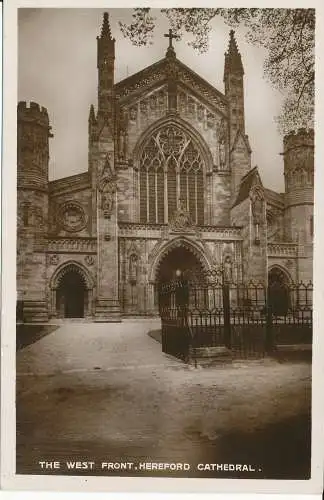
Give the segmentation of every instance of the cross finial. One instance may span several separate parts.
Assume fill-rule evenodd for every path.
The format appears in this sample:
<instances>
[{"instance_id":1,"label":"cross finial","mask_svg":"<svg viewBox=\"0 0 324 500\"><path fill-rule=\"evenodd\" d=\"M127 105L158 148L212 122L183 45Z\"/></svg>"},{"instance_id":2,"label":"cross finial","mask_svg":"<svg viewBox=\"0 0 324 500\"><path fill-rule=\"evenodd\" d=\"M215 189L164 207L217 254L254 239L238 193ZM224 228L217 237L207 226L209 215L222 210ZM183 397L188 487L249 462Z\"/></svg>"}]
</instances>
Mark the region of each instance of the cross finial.
<instances>
[{"instance_id":1,"label":"cross finial","mask_svg":"<svg viewBox=\"0 0 324 500\"><path fill-rule=\"evenodd\" d=\"M174 54L174 48L172 42L173 39L179 39L179 36L175 34L173 34L172 29L169 29L168 33L164 34L164 38L165 37L169 38L169 44L167 52L167 54Z\"/></svg>"}]
</instances>

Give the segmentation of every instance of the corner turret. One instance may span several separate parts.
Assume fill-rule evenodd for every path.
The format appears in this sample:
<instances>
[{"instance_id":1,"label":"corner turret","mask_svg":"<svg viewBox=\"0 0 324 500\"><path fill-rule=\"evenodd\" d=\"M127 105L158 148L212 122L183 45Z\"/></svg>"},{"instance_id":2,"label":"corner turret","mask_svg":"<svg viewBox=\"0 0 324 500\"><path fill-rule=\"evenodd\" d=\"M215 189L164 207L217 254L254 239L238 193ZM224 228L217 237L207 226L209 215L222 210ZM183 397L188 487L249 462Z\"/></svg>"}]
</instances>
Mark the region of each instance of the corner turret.
<instances>
[{"instance_id":1,"label":"corner turret","mask_svg":"<svg viewBox=\"0 0 324 500\"><path fill-rule=\"evenodd\" d=\"M314 194L314 131L301 128L295 133L290 133L284 137L284 166L285 188L286 235L288 239L302 243L311 243L313 238L313 216Z\"/></svg>"},{"instance_id":2,"label":"corner turret","mask_svg":"<svg viewBox=\"0 0 324 500\"><path fill-rule=\"evenodd\" d=\"M105 12L101 29L101 34L97 38L97 57L98 79L98 116L111 116L113 112L113 97L114 75L115 45L115 40L111 35L109 20L109 16L107 12Z\"/></svg>"},{"instance_id":3,"label":"corner turret","mask_svg":"<svg viewBox=\"0 0 324 500\"><path fill-rule=\"evenodd\" d=\"M46 256L48 225L48 175L49 153L49 139L52 135L47 110L32 101L28 107L27 102L19 102L17 109L17 158L18 162L17 169L17 298L21 301L25 321L48 321L48 308L46 290Z\"/></svg>"}]
</instances>

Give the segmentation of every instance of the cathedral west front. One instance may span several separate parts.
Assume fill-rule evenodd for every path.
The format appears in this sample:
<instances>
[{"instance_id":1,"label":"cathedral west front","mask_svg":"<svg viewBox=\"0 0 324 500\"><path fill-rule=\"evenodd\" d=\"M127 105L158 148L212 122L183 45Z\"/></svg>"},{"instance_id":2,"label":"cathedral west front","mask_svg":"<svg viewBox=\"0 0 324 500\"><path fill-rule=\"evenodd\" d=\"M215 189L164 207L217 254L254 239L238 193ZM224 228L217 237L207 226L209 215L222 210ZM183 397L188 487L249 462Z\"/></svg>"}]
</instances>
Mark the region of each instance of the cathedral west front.
<instances>
[{"instance_id":1,"label":"cathedral west front","mask_svg":"<svg viewBox=\"0 0 324 500\"><path fill-rule=\"evenodd\" d=\"M57 318L84 318L96 321L115 321L125 316L158 314L158 285L173 278L178 268L192 276L200 276L206 271L230 266L233 279L237 282L253 280L266 283L274 278L287 283L312 280L314 163L314 131L302 129L285 137L283 143L285 191L281 193L265 188L257 168L251 166L251 148L245 128L243 61L231 30L224 61L224 89L219 91L181 62L176 55L171 30L165 57L142 70L116 83L114 79L115 43L110 31L109 16L105 12L97 44L98 100L89 110L88 131L89 142L88 171L53 181L48 180L49 144L52 135L47 110L36 103L19 102L17 110L18 128L17 205L17 301L25 322L43 322Z\"/></svg>"}]
</instances>

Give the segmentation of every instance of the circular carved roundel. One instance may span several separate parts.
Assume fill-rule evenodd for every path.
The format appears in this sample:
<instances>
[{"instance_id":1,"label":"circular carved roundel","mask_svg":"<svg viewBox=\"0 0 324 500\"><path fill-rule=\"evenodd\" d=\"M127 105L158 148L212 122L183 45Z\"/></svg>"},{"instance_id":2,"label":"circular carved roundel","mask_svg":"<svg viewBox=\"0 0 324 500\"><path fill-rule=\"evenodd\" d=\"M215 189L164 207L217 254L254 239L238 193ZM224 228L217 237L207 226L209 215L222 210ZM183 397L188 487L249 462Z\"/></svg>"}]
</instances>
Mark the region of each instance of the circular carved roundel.
<instances>
[{"instance_id":1,"label":"circular carved roundel","mask_svg":"<svg viewBox=\"0 0 324 500\"><path fill-rule=\"evenodd\" d=\"M86 223L86 215L82 207L78 204L74 202L68 202L61 207L59 211L59 215L58 219L61 226L64 230L71 232L76 232L81 230L85 227Z\"/></svg>"}]
</instances>

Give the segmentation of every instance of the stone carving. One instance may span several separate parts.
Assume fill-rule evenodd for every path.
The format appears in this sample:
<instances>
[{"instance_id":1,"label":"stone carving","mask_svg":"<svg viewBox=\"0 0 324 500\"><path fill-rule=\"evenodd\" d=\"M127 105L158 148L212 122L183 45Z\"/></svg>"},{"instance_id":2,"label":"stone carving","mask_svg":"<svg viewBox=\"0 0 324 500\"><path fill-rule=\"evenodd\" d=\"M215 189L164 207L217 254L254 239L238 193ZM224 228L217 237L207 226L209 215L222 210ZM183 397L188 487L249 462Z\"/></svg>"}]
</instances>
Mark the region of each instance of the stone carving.
<instances>
[{"instance_id":1,"label":"stone carving","mask_svg":"<svg viewBox=\"0 0 324 500\"><path fill-rule=\"evenodd\" d=\"M197 108L197 116L199 121L203 121L204 117L204 107L202 105L198 105Z\"/></svg>"},{"instance_id":2,"label":"stone carving","mask_svg":"<svg viewBox=\"0 0 324 500\"><path fill-rule=\"evenodd\" d=\"M128 118L126 113L124 110L120 110L119 116L119 120L118 149L118 154L119 160L123 160L122 161L126 159L127 149L127 118Z\"/></svg>"},{"instance_id":3,"label":"stone carving","mask_svg":"<svg viewBox=\"0 0 324 500\"><path fill-rule=\"evenodd\" d=\"M116 92L116 98L120 98L126 96L135 91L139 89L143 89L148 86L149 86L155 82L164 79L165 75L163 67L162 67L152 72L151 68L147 68L141 72L139 77L135 78L131 78L130 81L128 79L127 85L123 84L117 85Z\"/></svg>"},{"instance_id":4,"label":"stone carving","mask_svg":"<svg viewBox=\"0 0 324 500\"><path fill-rule=\"evenodd\" d=\"M150 107L152 111L155 111L157 106L157 98L156 94L154 94L150 96Z\"/></svg>"},{"instance_id":5,"label":"stone carving","mask_svg":"<svg viewBox=\"0 0 324 500\"><path fill-rule=\"evenodd\" d=\"M134 284L137 282L138 272L138 257L136 254L132 253L129 258L129 278L130 282Z\"/></svg>"},{"instance_id":6,"label":"stone carving","mask_svg":"<svg viewBox=\"0 0 324 500\"><path fill-rule=\"evenodd\" d=\"M76 232L80 231L85 227L86 223L86 215L84 210L81 205L73 201L70 201L66 203L59 209L58 220L59 225L66 231L71 232Z\"/></svg>"},{"instance_id":7,"label":"stone carving","mask_svg":"<svg viewBox=\"0 0 324 500\"><path fill-rule=\"evenodd\" d=\"M219 161L219 165L221 169L225 169L226 167L226 152L227 134L226 123L223 118L218 124L217 128L218 144Z\"/></svg>"},{"instance_id":8,"label":"stone carving","mask_svg":"<svg viewBox=\"0 0 324 500\"><path fill-rule=\"evenodd\" d=\"M201 94L211 105L220 110L225 114L227 111L227 104L224 96L221 94L211 86L195 75L189 70L176 63L175 62L174 67L177 74L177 79ZM116 85L116 96L117 100L134 92L140 89L144 91L146 87L150 86L156 82L165 80L165 72L168 71L168 62L163 61L160 66L153 71L150 67L140 72L136 77L127 79L127 83L122 82Z\"/></svg>"},{"instance_id":9,"label":"stone carving","mask_svg":"<svg viewBox=\"0 0 324 500\"><path fill-rule=\"evenodd\" d=\"M92 255L88 255L85 257L85 261L88 266L89 264L89 266L94 264L94 257Z\"/></svg>"},{"instance_id":10,"label":"stone carving","mask_svg":"<svg viewBox=\"0 0 324 500\"><path fill-rule=\"evenodd\" d=\"M182 81L200 93L209 102L224 113L226 112L226 105L221 95L211 87L207 86L204 82L197 78L188 70L181 68L178 72L178 77L180 81Z\"/></svg>"},{"instance_id":11,"label":"stone carving","mask_svg":"<svg viewBox=\"0 0 324 500\"><path fill-rule=\"evenodd\" d=\"M223 139L221 139L219 143L219 158L220 168L223 169L225 168L226 164L226 149L225 140Z\"/></svg>"},{"instance_id":12,"label":"stone carving","mask_svg":"<svg viewBox=\"0 0 324 500\"><path fill-rule=\"evenodd\" d=\"M147 115L148 107L147 102L148 101L144 100L140 102L140 107L141 113L145 116Z\"/></svg>"},{"instance_id":13,"label":"stone carving","mask_svg":"<svg viewBox=\"0 0 324 500\"><path fill-rule=\"evenodd\" d=\"M179 109L181 113L184 113L186 110L187 97L185 93L181 92L179 95Z\"/></svg>"},{"instance_id":14,"label":"stone carving","mask_svg":"<svg viewBox=\"0 0 324 500\"><path fill-rule=\"evenodd\" d=\"M194 99L193 99L190 97L188 97L188 109L187 107L188 112L190 115L194 115L195 113L195 107L196 107Z\"/></svg>"},{"instance_id":15,"label":"stone carving","mask_svg":"<svg viewBox=\"0 0 324 500\"><path fill-rule=\"evenodd\" d=\"M207 127L210 128L214 128L215 124L215 117L211 112L207 111Z\"/></svg>"},{"instance_id":16,"label":"stone carving","mask_svg":"<svg viewBox=\"0 0 324 500\"><path fill-rule=\"evenodd\" d=\"M49 258L49 263L52 265L57 265L59 261L59 256L55 254L54 255L50 255Z\"/></svg>"},{"instance_id":17,"label":"stone carving","mask_svg":"<svg viewBox=\"0 0 324 500\"><path fill-rule=\"evenodd\" d=\"M158 224L152 225L149 231L147 225L138 223L119 222L118 226L119 228L119 235L127 237L135 237L139 235L139 231L142 231L141 237L147 238L148 233L149 234L155 237L160 237L161 234L168 234L163 232L168 226L165 224ZM242 239L241 231L242 231L240 227L221 228L213 226L200 226L199 231L204 234L206 238L210 238L214 241L215 240L236 240L241 241Z\"/></svg>"},{"instance_id":18,"label":"stone carving","mask_svg":"<svg viewBox=\"0 0 324 500\"><path fill-rule=\"evenodd\" d=\"M180 200L179 202L179 206L175 213L174 214L170 223L170 228L174 231L179 231L181 232L191 230L193 229L193 224L191 219L190 214L186 207L184 200Z\"/></svg>"},{"instance_id":19,"label":"stone carving","mask_svg":"<svg viewBox=\"0 0 324 500\"><path fill-rule=\"evenodd\" d=\"M113 203L114 193L111 189L107 189L107 190L102 192L102 210L104 211L104 215L106 216L110 216L112 211Z\"/></svg>"},{"instance_id":20,"label":"stone carving","mask_svg":"<svg viewBox=\"0 0 324 500\"><path fill-rule=\"evenodd\" d=\"M250 195L252 214L254 221L255 224L260 224L260 222L262 222L264 215L264 209L263 211L264 205L264 199L262 190L258 185L251 190Z\"/></svg>"},{"instance_id":21,"label":"stone carving","mask_svg":"<svg viewBox=\"0 0 324 500\"><path fill-rule=\"evenodd\" d=\"M63 252L72 253L79 252L77 253L88 252L96 252L96 247L97 243L96 238L58 238L54 239L48 239L48 250L52 252Z\"/></svg>"},{"instance_id":22,"label":"stone carving","mask_svg":"<svg viewBox=\"0 0 324 500\"><path fill-rule=\"evenodd\" d=\"M134 106L129 109L129 116L131 121L136 121L137 119L137 108L138 107Z\"/></svg>"},{"instance_id":23,"label":"stone carving","mask_svg":"<svg viewBox=\"0 0 324 500\"><path fill-rule=\"evenodd\" d=\"M102 173L98 183L98 189L101 195L101 207L104 213L104 218L110 218L113 208L113 204L117 186L116 183L116 176L111 167L109 153L106 158L105 164Z\"/></svg>"},{"instance_id":24,"label":"stone carving","mask_svg":"<svg viewBox=\"0 0 324 500\"><path fill-rule=\"evenodd\" d=\"M267 245L268 255L272 256L281 257L296 257L297 251L297 245L293 243L271 243Z\"/></svg>"},{"instance_id":25,"label":"stone carving","mask_svg":"<svg viewBox=\"0 0 324 500\"><path fill-rule=\"evenodd\" d=\"M260 225L263 221L264 217L264 199L262 189L258 186L254 186L250 192L251 207L253 220L254 224L254 243L258 245L260 244L260 233L259 231Z\"/></svg>"},{"instance_id":26,"label":"stone carving","mask_svg":"<svg viewBox=\"0 0 324 500\"><path fill-rule=\"evenodd\" d=\"M199 121L204 123L207 127L211 129L215 129L216 119L216 115L213 113L206 107L197 99L186 93L182 91L179 94L178 100L179 102L179 111L184 114L187 113L193 116L195 115L195 110L197 107L197 118Z\"/></svg>"},{"instance_id":27,"label":"stone carving","mask_svg":"<svg viewBox=\"0 0 324 500\"><path fill-rule=\"evenodd\" d=\"M166 71L168 82L168 107L169 111L176 111L177 107L177 69L173 61L168 61L167 68L166 66Z\"/></svg>"},{"instance_id":28,"label":"stone carving","mask_svg":"<svg viewBox=\"0 0 324 500\"><path fill-rule=\"evenodd\" d=\"M224 274L223 272L225 282L231 282L232 280L232 260L230 256L226 256L224 262Z\"/></svg>"},{"instance_id":29,"label":"stone carving","mask_svg":"<svg viewBox=\"0 0 324 500\"><path fill-rule=\"evenodd\" d=\"M167 95L165 90L161 90L158 94L157 99L159 108L159 112L163 113L166 106L166 95Z\"/></svg>"}]
</instances>

